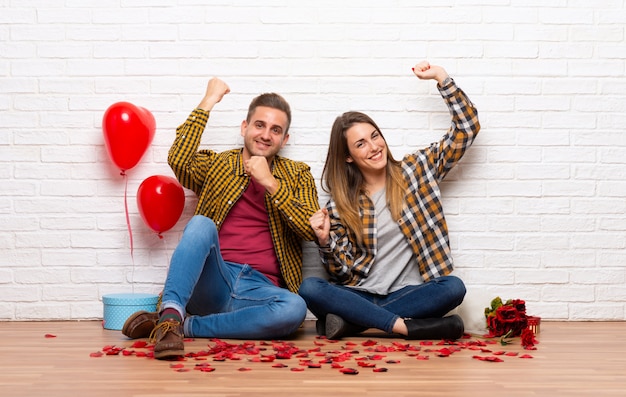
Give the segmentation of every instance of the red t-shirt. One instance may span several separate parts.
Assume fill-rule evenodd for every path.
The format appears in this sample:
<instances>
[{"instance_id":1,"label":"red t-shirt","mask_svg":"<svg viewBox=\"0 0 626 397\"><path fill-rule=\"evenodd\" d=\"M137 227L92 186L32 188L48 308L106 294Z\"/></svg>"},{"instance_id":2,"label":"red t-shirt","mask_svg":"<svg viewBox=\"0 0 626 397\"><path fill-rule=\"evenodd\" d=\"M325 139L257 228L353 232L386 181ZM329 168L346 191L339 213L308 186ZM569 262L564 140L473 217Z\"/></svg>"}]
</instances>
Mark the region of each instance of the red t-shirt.
<instances>
[{"instance_id":1,"label":"red t-shirt","mask_svg":"<svg viewBox=\"0 0 626 397\"><path fill-rule=\"evenodd\" d=\"M219 232L220 248L222 256L225 261L248 265L267 276L276 286L283 286L284 282L282 278L269 227L269 221L267 211L265 207L265 188L251 179L250 183L241 197L229 212Z\"/></svg>"}]
</instances>

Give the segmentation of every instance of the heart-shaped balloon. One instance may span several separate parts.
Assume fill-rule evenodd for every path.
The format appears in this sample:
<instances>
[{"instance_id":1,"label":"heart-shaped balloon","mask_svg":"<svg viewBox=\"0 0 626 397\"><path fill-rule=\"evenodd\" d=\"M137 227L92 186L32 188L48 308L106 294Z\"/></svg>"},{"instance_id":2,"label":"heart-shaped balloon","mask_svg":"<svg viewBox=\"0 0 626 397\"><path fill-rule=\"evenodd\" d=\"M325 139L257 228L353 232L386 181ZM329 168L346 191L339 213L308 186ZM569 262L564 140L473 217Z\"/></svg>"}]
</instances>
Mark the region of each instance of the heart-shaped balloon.
<instances>
[{"instance_id":1,"label":"heart-shaped balloon","mask_svg":"<svg viewBox=\"0 0 626 397\"><path fill-rule=\"evenodd\" d=\"M105 143L109 156L115 165L123 172L132 168L140 161L153 139L156 126L155 119L151 112L144 108L136 106L128 102L117 102L110 106L105 112L102 125Z\"/></svg>"},{"instance_id":2,"label":"heart-shaped balloon","mask_svg":"<svg viewBox=\"0 0 626 397\"><path fill-rule=\"evenodd\" d=\"M159 234L168 230L176 224L180 217L184 209L185 195L182 187L175 178L161 175L155 175L147 178L140 184L137 194L137 201L139 212L146 225Z\"/></svg>"}]
</instances>

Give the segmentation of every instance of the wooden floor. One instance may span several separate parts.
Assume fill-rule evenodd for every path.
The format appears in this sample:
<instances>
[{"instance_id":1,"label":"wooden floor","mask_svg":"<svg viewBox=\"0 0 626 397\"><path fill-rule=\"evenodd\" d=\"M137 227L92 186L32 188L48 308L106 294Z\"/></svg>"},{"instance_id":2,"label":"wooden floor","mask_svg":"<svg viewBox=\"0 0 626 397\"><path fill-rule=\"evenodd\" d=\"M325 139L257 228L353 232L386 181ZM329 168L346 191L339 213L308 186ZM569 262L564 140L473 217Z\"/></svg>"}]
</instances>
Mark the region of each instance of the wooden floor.
<instances>
[{"instance_id":1,"label":"wooden floor","mask_svg":"<svg viewBox=\"0 0 626 397\"><path fill-rule=\"evenodd\" d=\"M150 358L150 349L136 347L118 331L104 330L99 322L0 322L0 389L6 397L31 396L133 396L137 397L178 396L269 396L274 397L291 396L482 396L626 396L626 322L543 322L538 336L539 342L535 351L524 351L516 338L511 345L489 344L482 346L484 339L473 337L456 346L428 345L416 341L388 338L372 333L360 338L350 338L334 343L315 337L314 324L308 321L293 340L268 342L252 341L248 347L265 349L247 354L234 352L245 341L215 341L200 339L186 341L186 351L197 356L179 362L161 361ZM299 350L291 358L271 360L276 348ZM335 365L358 370L356 375L346 375L329 363L319 363L334 357ZM503 362L477 360L474 356L498 358ZM222 347L223 362L216 352L218 346ZM98 356L103 350L119 354ZM374 368L386 368L387 372L375 372ZM527 353L534 358L521 358ZM450 350L448 357L440 357Z\"/></svg>"}]
</instances>

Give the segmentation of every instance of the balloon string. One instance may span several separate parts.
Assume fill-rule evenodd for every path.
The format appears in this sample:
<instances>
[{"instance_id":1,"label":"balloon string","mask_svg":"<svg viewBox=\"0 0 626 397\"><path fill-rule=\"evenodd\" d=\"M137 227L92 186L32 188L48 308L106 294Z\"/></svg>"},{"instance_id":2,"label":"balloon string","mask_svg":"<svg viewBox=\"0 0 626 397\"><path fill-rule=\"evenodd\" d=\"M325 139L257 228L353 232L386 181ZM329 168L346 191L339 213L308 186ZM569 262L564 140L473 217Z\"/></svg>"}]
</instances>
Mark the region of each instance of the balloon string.
<instances>
[{"instance_id":1,"label":"balloon string","mask_svg":"<svg viewBox=\"0 0 626 397\"><path fill-rule=\"evenodd\" d=\"M132 264L131 281L131 285L134 294L134 275L135 267L133 251L134 247L133 242L132 228L131 227L127 201L128 179L127 175L123 170L120 175L124 176L125 184L124 200L125 206L125 213L130 242L130 252Z\"/></svg>"},{"instance_id":2,"label":"balloon string","mask_svg":"<svg viewBox=\"0 0 626 397\"><path fill-rule=\"evenodd\" d=\"M164 236L160 236L160 238L163 244L163 248L166 256L166 262L168 265L168 267L170 263L170 259L167 242L166 238Z\"/></svg>"}]
</instances>

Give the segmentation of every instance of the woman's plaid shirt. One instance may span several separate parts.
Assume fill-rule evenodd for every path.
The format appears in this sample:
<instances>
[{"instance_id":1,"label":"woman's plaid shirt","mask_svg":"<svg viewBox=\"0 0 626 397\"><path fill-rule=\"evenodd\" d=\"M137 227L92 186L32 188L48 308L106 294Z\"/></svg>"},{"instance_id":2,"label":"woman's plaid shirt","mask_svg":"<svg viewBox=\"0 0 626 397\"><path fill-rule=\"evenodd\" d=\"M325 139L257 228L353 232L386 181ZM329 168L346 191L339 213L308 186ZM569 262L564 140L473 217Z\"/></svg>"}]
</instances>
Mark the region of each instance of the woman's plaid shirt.
<instances>
[{"instance_id":1,"label":"woman's plaid shirt","mask_svg":"<svg viewBox=\"0 0 626 397\"><path fill-rule=\"evenodd\" d=\"M453 263L449 241L447 225L442 207L439 183L456 164L471 145L480 129L477 111L465 93L449 78L438 88L450 111L452 118L451 127L440 141L432 144L428 147L406 156L402 161L403 174L408 184L404 207L398 224L415 255L417 265L425 282L453 271ZM360 212L364 227L363 243L357 246L355 236L343 226L333 199L327 205L331 221L331 247L320 249L323 264L334 282L347 285L357 285L361 279L366 278L374 266L377 249L377 235L376 218L373 204L367 196L361 196L359 200Z\"/></svg>"},{"instance_id":2,"label":"woman's plaid shirt","mask_svg":"<svg viewBox=\"0 0 626 397\"><path fill-rule=\"evenodd\" d=\"M209 117L209 112L197 108L190 114L185 123L177 128L175 141L169 151L168 163L183 186L194 191L198 197L195 213L211 218L219 229L231 209L248 186L250 178L245 172L242 157L242 148L219 153L209 150L198 150L203 132ZM275 195L266 194L265 201L271 234L283 277L289 290L296 293L302 280L302 240L313 240L315 236L309 224L309 217L320 208L315 182L308 165L275 155L272 165L272 174L281 184ZM242 240L242 249L245 249L246 242Z\"/></svg>"}]
</instances>

